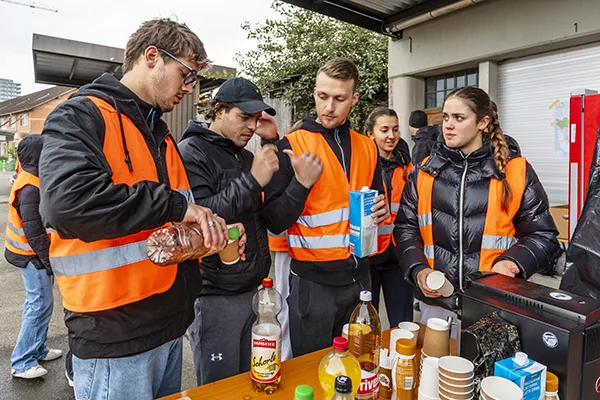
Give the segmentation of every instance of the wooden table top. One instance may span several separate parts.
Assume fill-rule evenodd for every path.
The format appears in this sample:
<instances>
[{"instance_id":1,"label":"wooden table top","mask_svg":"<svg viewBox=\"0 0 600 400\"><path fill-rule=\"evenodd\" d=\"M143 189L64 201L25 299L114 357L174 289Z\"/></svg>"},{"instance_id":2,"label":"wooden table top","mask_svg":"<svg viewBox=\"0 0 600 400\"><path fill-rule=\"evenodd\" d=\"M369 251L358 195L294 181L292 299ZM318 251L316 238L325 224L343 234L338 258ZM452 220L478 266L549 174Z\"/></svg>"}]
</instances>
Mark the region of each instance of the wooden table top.
<instances>
[{"instance_id":1,"label":"wooden table top","mask_svg":"<svg viewBox=\"0 0 600 400\"><path fill-rule=\"evenodd\" d=\"M332 348L327 348L322 350L288 360L282 363L282 378L279 388L273 393L269 395L263 392L257 394L253 389L249 372L245 373L168 396L160 400L212 400L216 399L237 400L256 400L260 399L277 400L293 400L295 388L300 385L305 384L309 385L314 389L315 399L322 399L323 393L317 375L319 365L321 360ZM420 349L422 345L425 328L421 327L418 340L416 358L417 366L420 361ZM390 330L382 332L383 348L389 348ZM450 343L451 354L456 354L456 343L451 338Z\"/></svg>"}]
</instances>

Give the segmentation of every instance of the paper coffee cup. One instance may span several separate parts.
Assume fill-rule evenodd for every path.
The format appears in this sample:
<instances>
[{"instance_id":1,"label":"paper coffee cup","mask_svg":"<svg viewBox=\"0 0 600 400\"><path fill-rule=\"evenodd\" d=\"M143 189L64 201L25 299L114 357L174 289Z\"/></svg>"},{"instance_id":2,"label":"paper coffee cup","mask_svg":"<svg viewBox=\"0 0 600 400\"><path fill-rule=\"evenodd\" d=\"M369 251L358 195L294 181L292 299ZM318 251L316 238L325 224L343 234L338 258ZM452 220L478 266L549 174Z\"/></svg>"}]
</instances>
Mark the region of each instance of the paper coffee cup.
<instances>
[{"instance_id":1,"label":"paper coffee cup","mask_svg":"<svg viewBox=\"0 0 600 400\"><path fill-rule=\"evenodd\" d=\"M348 339L349 331L349 323L348 323L344 325L342 331L342 337Z\"/></svg>"},{"instance_id":2,"label":"paper coffee cup","mask_svg":"<svg viewBox=\"0 0 600 400\"><path fill-rule=\"evenodd\" d=\"M398 328L391 330L390 337L390 352L394 358L396 354L396 342L400 339L406 339L415 341L414 340L414 335L410 332L406 330Z\"/></svg>"},{"instance_id":3,"label":"paper coffee cup","mask_svg":"<svg viewBox=\"0 0 600 400\"><path fill-rule=\"evenodd\" d=\"M511 381L500 377L492 376L483 379L481 383L481 393L482 397L492 400L523 400L523 393L520 387Z\"/></svg>"},{"instance_id":4,"label":"paper coffee cup","mask_svg":"<svg viewBox=\"0 0 600 400\"><path fill-rule=\"evenodd\" d=\"M236 263L240 260L239 251L239 241L240 233L237 227L231 225L228 229L229 241L225 248L219 252L219 256L223 264L227 265L231 265Z\"/></svg>"},{"instance_id":5,"label":"paper coffee cup","mask_svg":"<svg viewBox=\"0 0 600 400\"><path fill-rule=\"evenodd\" d=\"M419 325L413 322L407 321L406 321L398 323L398 327L401 329L408 331L412 333L414 338L412 340L416 343L417 343L420 329Z\"/></svg>"},{"instance_id":6,"label":"paper coffee cup","mask_svg":"<svg viewBox=\"0 0 600 400\"><path fill-rule=\"evenodd\" d=\"M428 275L426 280L427 286L431 289L439 292L445 297L450 297L454 292L454 288L452 284L448 281L443 273L439 271L434 271Z\"/></svg>"},{"instance_id":7,"label":"paper coffee cup","mask_svg":"<svg viewBox=\"0 0 600 400\"><path fill-rule=\"evenodd\" d=\"M441 357L449 355L449 345L450 331L448 322L442 319L436 318L431 318L427 321L427 325L422 349L423 353L428 355L430 357Z\"/></svg>"}]
</instances>

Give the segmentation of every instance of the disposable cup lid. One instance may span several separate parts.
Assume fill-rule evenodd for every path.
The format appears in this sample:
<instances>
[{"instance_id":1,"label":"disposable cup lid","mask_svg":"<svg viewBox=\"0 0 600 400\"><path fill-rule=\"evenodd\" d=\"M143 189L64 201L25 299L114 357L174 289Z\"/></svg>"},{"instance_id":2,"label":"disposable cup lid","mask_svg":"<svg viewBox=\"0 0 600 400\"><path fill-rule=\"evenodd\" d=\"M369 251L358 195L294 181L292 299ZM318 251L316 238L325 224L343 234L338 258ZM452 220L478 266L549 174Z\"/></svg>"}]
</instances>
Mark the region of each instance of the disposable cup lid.
<instances>
[{"instance_id":1,"label":"disposable cup lid","mask_svg":"<svg viewBox=\"0 0 600 400\"><path fill-rule=\"evenodd\" d=\"M233 226L228 228L228 232L229 240L232 241L238 240L240 236L240 232L238 228Z\"/></svg>"}]
</instances>

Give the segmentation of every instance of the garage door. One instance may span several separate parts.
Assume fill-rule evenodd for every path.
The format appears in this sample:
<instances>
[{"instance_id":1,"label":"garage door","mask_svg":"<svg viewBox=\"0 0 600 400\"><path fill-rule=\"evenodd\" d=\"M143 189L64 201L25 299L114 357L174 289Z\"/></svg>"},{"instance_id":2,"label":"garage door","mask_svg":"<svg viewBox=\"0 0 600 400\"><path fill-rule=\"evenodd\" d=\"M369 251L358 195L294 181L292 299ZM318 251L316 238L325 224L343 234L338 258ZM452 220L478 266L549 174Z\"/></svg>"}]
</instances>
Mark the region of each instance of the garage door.
<instances>
[{"instance_id":1,"label":"garage door","mask_svg":"<svg viewBox=\"0 0 600 400\"><path fill-rule=\"evenodd\" d=\"M498 101L500 121L505 132L515 138L519 143L523 154L535 168L548 194L552 205L568 204L568 131L569 101L570 93L578 89L592 89L600 91L600 43L592 46L579 47L505 62L499 65L498 85Z\"/></svg>"}]
</instances>

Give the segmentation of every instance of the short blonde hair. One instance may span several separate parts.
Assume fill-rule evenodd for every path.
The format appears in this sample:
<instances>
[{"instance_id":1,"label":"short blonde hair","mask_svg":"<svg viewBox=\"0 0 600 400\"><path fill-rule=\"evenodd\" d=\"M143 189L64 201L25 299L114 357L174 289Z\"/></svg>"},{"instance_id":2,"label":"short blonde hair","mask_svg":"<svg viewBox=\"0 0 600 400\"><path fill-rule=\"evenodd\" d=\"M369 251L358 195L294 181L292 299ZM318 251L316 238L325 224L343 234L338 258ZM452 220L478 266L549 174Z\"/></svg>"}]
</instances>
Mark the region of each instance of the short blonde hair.
<instances>
[{"instance_id":1,"label":"short blonde hair","mask_svg":"<svg viewBox=\"0 0 600 400\"><path fill-rule=\"evenodd\" d=\"M25 131L19 131L14 134L13 140L21 140L29 135L29 133Z\"/></svg>"},{"instance_id":2,"label":"short blonde hair","mask_svg":"<svg viewBox=\"0 0 600 400\"><path fill-rule=\"evenodd\" d=\"M359 75L358 70L354 62L347 58L338 57L330 60L317 71L317 76L321 73L323 73L329 77L335 79L345 81L352 79L354 83L354 89L355 91L358 85Z\"/></svg>"}]
</instances>

